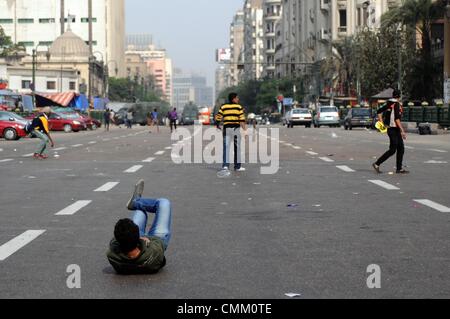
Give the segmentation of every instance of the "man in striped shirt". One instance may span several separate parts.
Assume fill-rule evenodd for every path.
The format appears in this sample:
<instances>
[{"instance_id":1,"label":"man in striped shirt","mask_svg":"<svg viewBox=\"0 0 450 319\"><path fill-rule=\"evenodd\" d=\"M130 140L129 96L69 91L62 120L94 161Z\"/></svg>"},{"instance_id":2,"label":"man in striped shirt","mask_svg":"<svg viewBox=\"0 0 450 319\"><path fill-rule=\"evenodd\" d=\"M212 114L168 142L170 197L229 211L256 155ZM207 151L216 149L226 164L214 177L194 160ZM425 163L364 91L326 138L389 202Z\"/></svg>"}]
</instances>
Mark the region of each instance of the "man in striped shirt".
<instances>
[{"instance_id":1,"label":"man in striped shirt","mask_svg":"<svg viewBox=\"0 0 450 319\"><path fill-rule=\"evenodd\" d=\"M234 143L234 169L241 172L246 170L242 167L241 158L241 128L245 131L247 130L244 109L239 103L239 96L235 93L231 93L229 96L229 103L222 106L216 116L215 119L217 127L220 128L220 123L223 122L223 170L229 170L230 162L229 157L231 141Z\"/></svg>"}]
</instances>

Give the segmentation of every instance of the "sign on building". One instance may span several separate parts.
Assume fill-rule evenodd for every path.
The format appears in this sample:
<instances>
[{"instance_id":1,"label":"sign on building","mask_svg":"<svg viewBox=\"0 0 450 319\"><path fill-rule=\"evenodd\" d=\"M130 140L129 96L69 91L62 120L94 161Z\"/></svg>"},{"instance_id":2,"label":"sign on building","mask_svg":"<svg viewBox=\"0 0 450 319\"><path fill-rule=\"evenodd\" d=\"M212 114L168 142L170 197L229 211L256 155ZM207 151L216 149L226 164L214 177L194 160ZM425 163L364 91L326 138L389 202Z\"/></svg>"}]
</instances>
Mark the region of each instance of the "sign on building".
<instances>
[{"instance_id":1,"label":"sign on building","mask_svg":"<svg viewBox=\"0 0 450 319\"><path fill-rule=\"evenodd\" d=\"M227 62L229 62L231 59L231 49L227 48L223 48L221 49L217 49L216 56L216 61L220 63Z\"/></svg>"},{"instance_id":2,"label":"sign on building","mask_svg":"<svg viewBox=\"0 0 450 319\"><path fill-rule=\"evenodd\" d=\"M450 78L448 79L446 79L444 83L444 102L447 106L448 105L450 104Z\"/></svg>"}]
</instances>

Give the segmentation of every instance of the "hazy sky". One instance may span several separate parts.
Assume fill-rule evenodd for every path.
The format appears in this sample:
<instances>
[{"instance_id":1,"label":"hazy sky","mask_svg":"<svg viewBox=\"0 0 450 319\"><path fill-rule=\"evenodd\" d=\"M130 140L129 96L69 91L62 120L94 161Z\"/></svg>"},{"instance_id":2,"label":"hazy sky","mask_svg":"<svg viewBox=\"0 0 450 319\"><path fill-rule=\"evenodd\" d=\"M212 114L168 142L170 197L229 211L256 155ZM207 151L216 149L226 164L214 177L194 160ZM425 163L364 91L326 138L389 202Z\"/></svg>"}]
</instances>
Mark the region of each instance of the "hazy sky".
<instances>
[{"instance_id":1,"label":"hazy sky","mask_svg":"<svg viewBox=\"0 0 450 319\"><path fill-rule=\"evenodd\" d=\"M216 63L215 58L215 48L229 47L229 27L235 12L243 7L244 0L126 0L126 15L127 33L149 33L153 35L154 43L166 49L170 58L172 58L174 66L187 71L193 71L207 76L210 87L214 85Z\"/></svg>"}]
</instances>

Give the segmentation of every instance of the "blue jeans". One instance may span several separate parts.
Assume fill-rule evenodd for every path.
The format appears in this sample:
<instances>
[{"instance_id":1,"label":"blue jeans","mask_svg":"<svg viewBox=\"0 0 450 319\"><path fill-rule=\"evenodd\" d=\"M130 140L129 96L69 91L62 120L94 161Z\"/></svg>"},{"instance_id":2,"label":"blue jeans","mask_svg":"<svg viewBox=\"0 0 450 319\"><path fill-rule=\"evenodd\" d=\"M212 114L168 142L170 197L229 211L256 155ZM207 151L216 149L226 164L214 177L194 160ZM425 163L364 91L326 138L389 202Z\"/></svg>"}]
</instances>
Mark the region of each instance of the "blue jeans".
<instances>
[{"instance_id":1,"label":"blue jeans","mask_svg":"<svg viewBox=\"0 0 450 319\"><path fill-rule=\"evenodd\" d=\"M241 136L240 127L236 128L228 128L224 129L223 142L223 168L229 168L230 164L230 158L229 160L231 143L233 140L234 150L234 169L241 169Z\"/></svg>"},{"instance_id":2,"label":"blue jeans","mask_svg":"<svg viewBox=\"0 0 450 319\"><path fill-rule=\"evenodd\" d=\"M40 155L44 154L45 151L49 142L49 139L47 135L39 131L35 130L31 133L34 137L35 137L39 138L41 141L39 145L38 149L35 153Z\"/></svg>"},{"instance_id":3,"label":"blue jeans","mask_svg":"<svg viewBox=\"0 0 450 319\"><path fill-rule=\"evenodd\" d=\"M163 241L165 250L167 250L171 236L171 204L169 200L165 199L149 199L142 198L134 200L134 204L136 209L131 220L139 227L140 232L140 236L154 236L159 238ZM152 225L149 231L146 234L146 229L148 217L148 213L152 213L156 214Z\"/></svg>"}]
</instances>

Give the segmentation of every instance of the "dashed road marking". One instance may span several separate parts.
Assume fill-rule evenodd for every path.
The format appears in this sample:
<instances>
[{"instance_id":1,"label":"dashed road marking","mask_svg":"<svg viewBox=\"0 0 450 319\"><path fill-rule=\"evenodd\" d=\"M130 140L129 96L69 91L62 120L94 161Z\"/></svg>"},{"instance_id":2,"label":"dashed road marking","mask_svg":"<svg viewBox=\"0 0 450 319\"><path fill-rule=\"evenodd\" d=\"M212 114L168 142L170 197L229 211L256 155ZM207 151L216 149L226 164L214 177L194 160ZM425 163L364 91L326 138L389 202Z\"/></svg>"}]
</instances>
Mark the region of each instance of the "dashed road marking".
<instances>
[{"instance_id":1,"label":"dashed road marking","mask_svg":"<svg viewBox=\"0 0 450 319\"><path fill-rule=\"evenodd\" d=\"M4 160L0 160L0 163L9 162L14 160L12 159L2 159Z\"/></svg>"},{"instance_id":2,"label":"dashed road marking","mask_svg":"<svg viewBox=\"0 0 450 319\"><path fill-rule=\"evenodd\" d=\"M165 154L164 153L166 152L164 151L159 151L154 154L158 156Z\"/></svg>"},{"instance_id":3,"label":"dashed road marking","mask_svg":"<svg viewBox=\"0 0 450 319\"><path fill-rule=\"evenodd\" d=\"M1 246L0 247L0 261L4 261L13 254L31 242L44 233L47 230L29 230L18 236Z\"/></svg>"},{"instance_id":4,"label":"dashed road marking","mask_svg":"<svg viewBox=\"0 0 450 319\"><path fill-rule=\"evenodd\" d=\"M428 149L428 151L431 151L441 153L448 153L448 151L436 149Z\"/></svg>"},{"instance_id":5,"label":"dashed road marking","mask_svg":"<svg viewBox=\"0 0 450 319\"><path fill-rule=\"evenodd\" d=\"M319 157L319 159L325 162L333 162L335 161L327 157Z\"/></svg>"},{"instance_id":6,"label":"dashed road marking","mask_svg":"<svg viewBox=\"0 0 450 319\"><path fill-rule=\"evenodd\" d=\"M165 150L171 150L173 148L171 147L166 147Z\"/></svg>"},{"instance_id":7,"label":"dashed road marking","mask_svg":"<svg viewBox=\"0 0 450 319\"><path fill-rule=\"evenodd\" d=\"M109 191L119 184L119 182L108 182L94 191L95 192L107 192Z\"/></svg>"},{"instance_id":8,"label":"dashed road marking","mask_svg":"<svg viewBox=\"0 0 450 319\"><path fill-rule=\"evenodd\" d=\"M448 162L446 161L441 161L432 160L424 162L426 164L448 164Z\"/></svg>"},{"instance_id":9,"label":"dashed road marking","mask_svg":"<svg viewBox=\"0 0 450 319\"><path fill-rule=\"evenodd\" d=\"M60 216L64 216L73 215L78 211L90 204L93 201L89 200L80 200L69 206L54 215Z\"/></svg>"},{"instance_id":10,"label":"dashed road marking","mask_svg":"<svg viewBox=\"0 0 450 319\"><path fill-rule=\"evenodd\" d=\"M306 153L313 156L319 155L320 154L311 151L307 151Z\"/></svg>"},{"instance_id":11,"label":"dashed road marking","mask_svg":"<svg viewBox=\"0 0 450 319\"><path fill-rule=\"evenodd\" d=\"M65 150L68 148L66 147L60 147L53 150L56 151L60 151Z\"/></svg>"},{"instance_id":12,"label":"dashed road marking","mask_svg":"<svg viewBox=\"0 0 450 319\"><path fill-rule=\"evenodd\" d=\"M77 144L75 145L70 146L74 148L82 147L84 145L82 144Z\"/></svg>"},{"instance_id":13,"label":"dashed road marking","mask_svg":"<svg viewBox=\"0 0 450 319\"><path fill-rule=\"evenodd\" d=\"M303 149L301 147L297 146L293 146L294 149L298 150Z\"/></svg>"},{"instance_id":14,"label":"dashed road marking","mask_svg":"<svg viewBox=\"0 0 450 319\"><path fill-rule=\"evenodd\" d=\"M387 190L399 190L401 189L395 186L380 180L370 180L368 181L383 188Z\"/></svg>"},{"instance_id":15,"label":"dashed road marking","mask_svg":"<svg viewBox=\"0 0 450 319\"><path fill-rule=\"evenodd\" d=\"M416 148L409 146L405 146L405 149L413 150Z\"/></svg>"},{"instance_id":16,"label":"dashed road marking","mask_svg":"<svg viewBox=\"0 0 450 319\"><path fill-rule=\"evenodd\" d=\"M124 171L124 173L134 173L140 170L143 166L141 165L136 165Z\"/></svg>"},{"instance_id":17,"label":"dashed road marking","mask_svg":"<svg viewBox=\"0 0 450 319\"><path fill-rule=\"evenodd\" d=\"M150 163L154 161L155 159L156 158L151 157L149 158L148 158L142 161L142 162L146 163Z\"/></svg>"},{"instance_id":18,"label":"dashed road marking","mask_svg":"<svg viewBox=\"0 0 450 319\"><path fill-rule=\"evenodd\" d=\"M339 169L345 172L354 172L356 171L347 166L343 165L338 165L340 166L335 166Z\"/></svg>"},{"instance_id":19,"label":"dashed road marking","mask_svg":"<svg viewBox=\"0 0 450 319\"><path fill-rule=\"evenodd\" d=\"M88 143L88 144L92 145L98 143L96 141L92 141Z\"/></svg>"},{"instance_id":20,"label":"dashed road marking","mask_svg":"<svg viewBox=\"0 0 450 319\"><path fill-rule=\"evenodd\" d=\"M450 213L450 208L437 203L430 200L422 199L420 200L413 200L416 202L434 209L440 212L445 213Z\"/></svg>"},{"instance_id":21,"label":"dashed road marking","mask_svg":"<svg viewBox=\"0 0 450 319\"><path fill-rule=\"evenodd\" d=\"M26 154L21 157L26 157L24 158L29 157L33 157L34 155L34 153L29 153L31 154Z\"/></svg>"}]
</instances>

